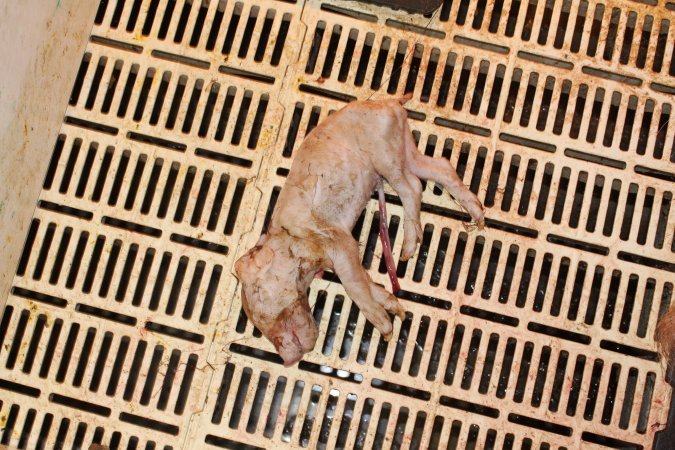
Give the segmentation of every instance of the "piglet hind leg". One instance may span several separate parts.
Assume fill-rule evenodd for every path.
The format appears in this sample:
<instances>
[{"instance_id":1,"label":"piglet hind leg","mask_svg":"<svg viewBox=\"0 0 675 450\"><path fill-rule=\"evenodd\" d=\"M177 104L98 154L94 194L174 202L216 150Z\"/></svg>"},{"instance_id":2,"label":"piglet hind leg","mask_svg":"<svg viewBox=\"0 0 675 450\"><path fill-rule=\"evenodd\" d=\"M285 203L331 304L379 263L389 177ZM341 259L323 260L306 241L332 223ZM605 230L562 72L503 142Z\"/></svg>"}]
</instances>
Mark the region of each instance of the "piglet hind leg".
<instances>
[{"instance_id":1,"label":"piglet hind leg","mask_svg":"<svg viewBox=\"0 0 675 450\"><path fill-rule=\"evenodd\" d=\"M387 312L391 312L405 318L405 311L400 304L397 299L380 287L374 284L360 263L357 244L349 233L336 230L332 239L331 258L334 270L340 279L347 294L357 305L366 318L374 325L387 340L391 338L393 327Z\"/></svg>"},{"instance_id":2,"label":"piglet hind leg","mask_svg":"<svg viewBox=\"0 0 675 450\"><path fill-rule=\"evenodd\" d=\"M407 143L409 160L408 165L411 171L419 178L433 181L443 186L467 211L480 229L484 224L484 210L482 205L474 193L465 186L453 167L446 159L429 157L420 153L415 146L411 136Z\"/></svg>"},{"instance_id":3,"label":"piglet hind leg","mask_svg":"<svg viewBox=\"0 0 675 450\"><path fill-rule=\"evenodd\" d=\"M387 181L399 195L405 215L403 224L404 230L404 237L401 255L401 260L406 261L413 256L422 237L422 230L420 220L421 199L422 189L420 181L416 177L408 176L402 171L398 173L389 174Z\"/></svg>"},{"instance_id":4,"label":"piglet hind leg","mask_svg":"<svg viewBox=\"0 0 675 450\"><path fill-rule=\"evenodd\" d=\"M414 255L418 244L422 238L422 230L420 222L420 216L422 187L418 178L410 174L408 170L404 169L405 163L405 159L398 161L392 161L389 163L376 162L376 168L381 175L386 179L388 183L398 194L402 204L404 215L403 227L404 229L404 237L401 255L401 260L405 261ZM391 152L391 155L397 155L397 152ZM378 186L378 191L382 188Z\"/></svg>"}]
</instances>

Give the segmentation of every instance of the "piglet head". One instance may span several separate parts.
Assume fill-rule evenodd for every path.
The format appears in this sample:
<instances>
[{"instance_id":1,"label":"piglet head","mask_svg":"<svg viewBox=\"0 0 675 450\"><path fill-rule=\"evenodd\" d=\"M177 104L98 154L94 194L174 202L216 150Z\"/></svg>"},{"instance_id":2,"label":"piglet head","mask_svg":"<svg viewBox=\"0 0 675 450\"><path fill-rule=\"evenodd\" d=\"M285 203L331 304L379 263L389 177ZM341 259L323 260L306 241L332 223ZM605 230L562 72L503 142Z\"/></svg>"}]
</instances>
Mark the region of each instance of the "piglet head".
<instances>
[{"instance_id":1,"label":"piglet head","mask_svg":"<svg viewBox=\"0 0 675 450\"><path fill-rule=\"evenodd\" d=\"M312 278L303 267L303 262L293 254L288 235L262 236L256 246L252 248L235 263L235 271L242 284L242 301L244 310L249 319L275 347L287 367L300 360L304 354L312 350L318 336L318 331L308 304L307 289Z\"/></svg>"}]
</instances>

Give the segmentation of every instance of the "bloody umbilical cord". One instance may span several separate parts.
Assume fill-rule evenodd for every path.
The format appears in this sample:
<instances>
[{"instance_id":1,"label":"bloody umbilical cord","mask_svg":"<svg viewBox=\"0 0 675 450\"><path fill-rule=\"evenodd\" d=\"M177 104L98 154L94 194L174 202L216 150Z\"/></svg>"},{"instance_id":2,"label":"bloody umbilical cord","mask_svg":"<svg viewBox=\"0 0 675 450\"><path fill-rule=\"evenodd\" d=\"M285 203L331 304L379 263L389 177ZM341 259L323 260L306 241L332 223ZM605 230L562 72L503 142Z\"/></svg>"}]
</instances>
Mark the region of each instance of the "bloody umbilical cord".
<instances>
[{"instance_id":1,"label":"bloody umbilical cord","mask_svg":"<svg viewBox=\"0 0 675 450\"><path fill-rule=\"evenodd\" d=\"M392 285L392 290L395 295L400 289L399 281L397 277L395 264L392 252L388 229L386 205L383 183L382 179L380 178L377 189L378 189L379 206L380 222L379 233L383 249L383 255L388 274Z\"/></svg>"}]
</instances>

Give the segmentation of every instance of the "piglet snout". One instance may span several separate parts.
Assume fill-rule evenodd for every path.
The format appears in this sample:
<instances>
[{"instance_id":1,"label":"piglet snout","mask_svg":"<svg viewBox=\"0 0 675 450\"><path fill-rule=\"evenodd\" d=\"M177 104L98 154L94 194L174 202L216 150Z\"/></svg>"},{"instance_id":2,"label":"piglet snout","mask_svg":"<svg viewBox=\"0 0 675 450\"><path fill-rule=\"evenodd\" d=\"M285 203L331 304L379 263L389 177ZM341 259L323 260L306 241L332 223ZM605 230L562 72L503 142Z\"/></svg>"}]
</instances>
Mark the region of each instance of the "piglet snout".
<instances>
[{"instance_id":1,"label":"piglet snout","mask_svg":"<svg viewBox=\"0 0 675 450\"><path fill-rule=\"evenodd\" d=\"M285 308L279 316L271 329L266 333L267 337L274 345L278 353L283 360L285 366L291 366L300 360L304 354L312 350L318 337L318 330L315 323L308 305L308 304L299 300Z\"/></svg>"}]
</instances>

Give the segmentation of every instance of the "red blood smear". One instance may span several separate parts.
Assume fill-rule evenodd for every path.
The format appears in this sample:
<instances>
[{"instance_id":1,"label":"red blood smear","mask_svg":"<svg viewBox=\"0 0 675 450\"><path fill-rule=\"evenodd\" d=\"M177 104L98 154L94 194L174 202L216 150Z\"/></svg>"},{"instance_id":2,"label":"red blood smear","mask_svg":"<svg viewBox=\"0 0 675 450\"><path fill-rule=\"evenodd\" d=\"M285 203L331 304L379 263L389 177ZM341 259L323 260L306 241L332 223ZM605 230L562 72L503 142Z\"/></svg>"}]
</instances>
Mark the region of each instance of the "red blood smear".
<instances>
[{"instance_id":1,"label":"red blood smear","mask_svg":"<svg viewBox=\"0 0 675 450\"><path fill-rule=\"evenodd\" d=\"M386 205L382 181L380 181L378 185L379 210L380 216L380 224L379 233L383 249L383 255L388 274L392 285L392 290L395 295L400 289L399 281L397 277L395 264L391 249L391 246L388 229Z\"/></svg>"}]
</instances>

